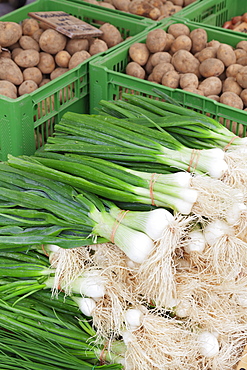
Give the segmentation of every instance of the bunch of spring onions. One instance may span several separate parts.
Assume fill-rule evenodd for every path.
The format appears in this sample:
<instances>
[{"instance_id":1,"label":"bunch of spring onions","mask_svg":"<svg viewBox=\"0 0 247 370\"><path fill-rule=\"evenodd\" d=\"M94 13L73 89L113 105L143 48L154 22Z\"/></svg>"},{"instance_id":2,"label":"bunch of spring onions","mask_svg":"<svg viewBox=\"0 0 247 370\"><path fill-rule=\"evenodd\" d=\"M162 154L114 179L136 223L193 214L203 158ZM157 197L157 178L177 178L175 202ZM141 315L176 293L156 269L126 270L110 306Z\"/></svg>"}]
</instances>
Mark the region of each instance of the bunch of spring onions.
<instances>
[{"instance_id":1,"label":"bunch of spring onions","mask_svg":"<svg viewBox=\"0 0 247 370\"><path fill-rule=\"evenodd\" d=\"M91 156L104 158L113 161L136 162L153 163L161 165L165 171L171 172L172 167L175 171L182 170L199 174L208 174L214 178L219 178L224 174L227 169L227 165L224 159L224 154L223 150L219 148L205 149L198 151L187 147L182 144L166 131L162 132L138 125L138 130L133 130L133 123L129 121L112 117L100 115L84 115L68 112L62 118L59 124L55 126L56 134L55 138L49 138L48 143L45 147L45 151L84 153Z\"/></svg>"},{"instance_id":2,"label":"bunch of spring onions","mask_svg":"<svg viewBox=\"0 0 247 370\"><path fill-rule=\"evenodd\" d=\"M41 284L39 290L33 285L36 290L30 291L30 281L21 278L23 289L13 290L14 285L20 287L19 281L7 275L5 283L1 285L0 316L1 365L9 366L18 363L20 369L42 370L48 367L54 369L120 369L124 361L125 345L119 341L106 346L103 338L96 337L96 333L88 319L80 313L79 307L72 298L66 297L61 291L57 299L52 299L50 292L42 290ZM23 265L23 273L28 270L28 262L25 269ZM4 279L1 279L2 284Z\"/></svg>"}]
</instances>

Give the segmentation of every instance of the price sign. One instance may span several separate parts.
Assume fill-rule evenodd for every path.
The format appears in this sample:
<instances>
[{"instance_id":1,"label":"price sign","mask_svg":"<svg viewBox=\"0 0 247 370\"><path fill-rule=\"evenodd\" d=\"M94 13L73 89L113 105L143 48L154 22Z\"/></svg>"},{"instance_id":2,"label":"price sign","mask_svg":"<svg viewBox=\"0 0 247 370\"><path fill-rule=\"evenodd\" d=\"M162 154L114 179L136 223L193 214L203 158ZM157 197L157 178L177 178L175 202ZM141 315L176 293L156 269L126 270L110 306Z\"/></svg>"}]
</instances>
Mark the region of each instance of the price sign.
<instances>
[{"instance_id":1,"label":"price sign","mask_svg":"<svg viewBox=\"0 0 247 370\"><path fill-rule=\"evenodd\" d=\"M29 16L39 21L44 23L51 28L63 34L72 39L77 38L97 37L102 36L103 32L95 27L77 18L62 11L49 11L45 12L32 12L28 13Z\"/></svg>"}]
</instances>

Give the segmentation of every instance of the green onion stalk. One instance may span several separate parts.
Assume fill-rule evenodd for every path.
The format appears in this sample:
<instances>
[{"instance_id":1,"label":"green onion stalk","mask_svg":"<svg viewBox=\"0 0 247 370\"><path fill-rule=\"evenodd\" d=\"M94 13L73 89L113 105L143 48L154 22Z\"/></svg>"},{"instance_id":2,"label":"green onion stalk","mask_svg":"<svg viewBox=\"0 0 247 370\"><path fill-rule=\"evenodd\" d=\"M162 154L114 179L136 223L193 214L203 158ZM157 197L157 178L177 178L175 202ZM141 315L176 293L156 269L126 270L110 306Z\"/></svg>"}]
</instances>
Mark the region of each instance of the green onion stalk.
<instances>
[{"instance_id":1,"label":"green onion stalk","mask_svg":"<svg viewBox=\"0 0 247 370\"><path fill-rule=\"evenodd\" d=\"M48 143L44 149L45 151L70 152L92 155L113 161L118 160L132 162L149 162L163 164L177 169L200 174L205 173L215 178L220 178L227 169L223 150L219 148L203 149L199 151L187 147L183 145L171 135L166 132L159 132L147 127L142 128L142 126L138 125L140 131L133 134L132 123L126 120L100 115L84 115L67 112L62 118L59 124L55 126L56 134L55 138L49 138ZM124 127L119 126L119 120Z\"/></svg>"},{"instance_id":2,"label":"green onion stalk","mask_svg":"<svg viewBox=\"0 0 247 370\"><path fill-rule=\"evenodd\" d=\"M13 162L17 161L21 167L17 169L5 164L2 165L3 173L6 182L0 188L0 199L4 201L5 207L0 208L2 218L9 221L9 225L13 219L13 225L20 228L16 234L4 234L0 232L0 247L10 248L14 245L19 246L27 245L53 244L63 247L71 248L80 246L109 241L116 243L118 247L123 249L128 256L138 262L146 258L153 247L153 240L145 233L127 226L112 217L98 197L83 190L88 182L81 178L77 181L72 181L74 176L50 169L36 161L31 161L12 157ZM55 183L61 184L61 192L69 186L68 192L63 196L48 188L48 183L52 183L50 179L54 180L54 175L57 179ZM41 184L39 190L30 182L37 181L37 187ZM13 189L11 184L18 184L18 189ZM41 227L38 223L45 218ZM80 191L76 191L75 187L81 187ZM109 188L104 187L106 194ZM93 190L93 186L85 188ZM24 229L23 225L29 226Z\"/></svg>"},{"instance_id":3,"label":"green onion stalk","mask_svg":"<svg viewBox=\"0 0 247 370\"><path fill-rule=\"evenodd\" d=\"M25 297L18 301L0 302L1 311L0 318L0 323L1 359L4 364L9 364L10 358L17 363L20 359L20 365L32 369L44 369L48 366L54 366L54 370L59 368L82 369L104 368L108 369L121 369L124 362L124 356L125 346L119 342L106 346L103 339L95 337L95 331L88 320L79 312L70 312L72 305L63 301L61 310L46 305L40 299L42 296L38 299L34 299ZM116 350L114 353L114 345L116 345Z\"/></svg>"},{"instance_id":4,"label":"green onion stalk","mask_svg":"<svg viewBox=\"0 0 247 370\"><path fill-rule=\"evenodd\" d=\"M166 138L167 133L171 135L183 145L196 150L201 150L213 148L221 148L225 153L224 158L229 168L224 172L220 179L226 183L240 189L246 195L246 189L243 185L246 181L246 151L247 138L238 136L216 120L200 113L179 106L177 102L170 98L165 94L157 89L153 91L166 101L155 100L147 97L139 96L123 93L123 100L114 101L114 102L101 101L102 107L102 112L115 117L117 113L120 120L114 120L121 127L125 127L125 118L132 124L132 130L138 133L140 130L151 129L146 131L150 138L152 138L151 131L157 131ZM130 110L132 113L131 117L129 114Z\"/></svg>"},{"instance_id":5,"label":"green onion stalk","mask_svg":"<svg viewBox=\"0 0 247 370\"><path fill-rule=\"evenodd\" d=\"M62 154L46 152L37 153L37 160L47 166L73 175L82 177L91 182L94 187L94 192L99 195L107 197L116 202L119 199L127 201L133 201L129 193L140 194L146 191L146 199L137 197L134 201L168 208L186 215L192 213L200 216L214 218L219 216L225 218L230 217L229 215L234 214L233 222L237 222L243 209L243 195L241 199L240 191L224 184L220 180L214 179L208 176L192 176L187 172L179 172L168 174L152 173L131 169L101 158L98 158L82 155L66 153ZM138 214L129 212L124 215L122 222L127 225L128 226L134 225L134 219ZM110 212L112 216L116 217L121 214L117 207L112 205ZM164 213L163 220L165 220L165 210L161 209L152 212L158 216ZM124 199L117 191L115 195L113 188L121 191L126 190ZM108 187L104 194L101 188L97 187L98 183ZM151 224L156 224L159 229L161 225L157 220ZM127 224L130 215L133 219ZM154 240L156 236L149 234ZM140 225L140 221L138 220L135 224ZM154 230L154 225L148 229ZM161 197L164 193L162 204ZM151 212L146 214L151 217ZM142 231L147 233L147 229ZM143 217L143 211L140 215Z\"/></svg>"}]
</instances>

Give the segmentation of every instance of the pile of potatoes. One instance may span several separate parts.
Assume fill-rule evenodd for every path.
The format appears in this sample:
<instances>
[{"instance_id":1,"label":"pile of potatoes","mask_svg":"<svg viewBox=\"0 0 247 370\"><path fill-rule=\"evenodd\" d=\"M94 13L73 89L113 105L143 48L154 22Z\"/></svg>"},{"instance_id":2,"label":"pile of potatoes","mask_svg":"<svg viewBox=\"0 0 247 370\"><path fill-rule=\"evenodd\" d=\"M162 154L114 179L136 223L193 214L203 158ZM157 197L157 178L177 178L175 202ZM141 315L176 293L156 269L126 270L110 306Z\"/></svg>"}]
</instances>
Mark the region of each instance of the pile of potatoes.
<instances>
[{"instance_id":1,"label":"pile of potatoes","mask_svg":"<svg viewBox=\"0 0 247 370\"><path fill-rule=\"evenodd\" d=\"M198 28L191 31L187 25L180 23L176 23L170 25L166 31L162 29L154 29L147 34L146 43L141 43L137 42L131 45L129 49L130 62L126 65L126 74L160 84L172 88L180 88L186 91L201 95L238 109L246 109L247 105L247 41L240 41L234 48L227 44L214 40L208 42L207 32L202 28Z\"/></svg>"},{"instance_id":2,"label":"pile of potatoes","mask_svg":"<svg viewBox=\"0 0 247 370\"><path fill-rule=\"evenodd\" d=\"M31 18L27 18L20 24L13 22L0 22L0 94L14 99L25 94L31 93L40 87L75 67L92 56L100 52L105 51L123 41L121 34L116 27L108 23L104 23L98 28L102 31L102 35L98 38L87 38L71 39L53 29L49 28L41 22Z\"/></svg>"},{"instance_id":3,"label":"pile of potatoes","mask_svg":"<svg viewBox=\"0 0 247 370\"><path fill-rule=\"evenodd\" d=\"M95 5L99 5L110 9L114 9L137 15L149 18L157 21L171 16L179 11L184 7L196 1L196 0L143 0L105 0L101 1L93 0L84 0L84 1Z\"/></svg>"}]
</instances>

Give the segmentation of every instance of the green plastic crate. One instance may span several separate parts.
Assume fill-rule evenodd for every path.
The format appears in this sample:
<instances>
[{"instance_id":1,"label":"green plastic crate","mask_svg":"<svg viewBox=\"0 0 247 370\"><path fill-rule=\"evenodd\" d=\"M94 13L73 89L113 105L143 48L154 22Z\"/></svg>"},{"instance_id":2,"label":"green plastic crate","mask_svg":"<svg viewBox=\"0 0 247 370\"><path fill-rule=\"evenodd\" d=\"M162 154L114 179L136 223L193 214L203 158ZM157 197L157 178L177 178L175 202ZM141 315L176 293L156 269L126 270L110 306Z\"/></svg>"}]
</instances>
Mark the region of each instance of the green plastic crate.
<instances>
[{"instance_id":1,"label":"green plastic crate","mask_svg":"<svg viewBox=\"0 0 247 370\"><path fill-rule=\"evenodd\" d=\"M8 154L16 155L28 155L33 154L35 150L43 145L46 141L47 137L52 135L53 131L54 125L59 122L63 114L67 111L71 111L79 113L89 113L89 60L93 60L97 54L78 66L33 92L22 96L16 99L12 99L2 96L0 99L0 160L6 160ZM97 9L83 5L61 0L36 0L36 1L10 13L0 18L0 21L10 21L19 22L28 17L28 12L43 11L51 11L62 10L81 19L86 22L98 27L101 26L95 21L109 22L118 28L124 39L130 36L134 38L138 35L154 25L146 22L146 20L142 22L128 18L123 14L111 14L103 9ZM120 45L117 45L100 55L104 55L117 49ZM131 41L127 40L121 44L129 43Z\"/></svg>"},{"instance_id":2,"label":"green plastic crate","mask_svg":"<svg viewBox=\"0 0 247 370\"><path fill-rule=\"evenodd\" d=\"M95 109L100 107L100 100L112 100L121 99L122 92L146 95L154 98L158 97L152 90L157 87L168 95L176 100L183 106L187 108L191 108L197 111L215 118L222 123L241 136L246 136L247 132L247 111L241 110L224 105L206 97L198 95L178 89L174 89L166 87L160 84L153 83L146 80L139 79L125 74L125 68L129 60L128 53L129 45L120 48L114 53L104 56L99 57L89 63L90 87L90 113L95 113ZM167 30L170 24L177 23L181 23L185 24L192 30L196 28L204 28L208 35L208 40L218 40L221 42L230 44L234 47L241 39L238 33L228 34L224 30L218 31L194 22L178 20L179 19L171 19L167 24L157 27ZM138 38L137 42L145 43L147 33Z\"/></svg>"},{"instance_id":3,"label":"green plastic crate","mask_svg":"<svg viewBox=\"0 0 247 370\"><path fill-rule=\"evenodd\" d=\"M195 9L191 8L184 9L183 16L185 18L192 21L197 22L204 24L218 27L222 28L223 24L230 19L235 16L241 15L247 12L247 2L244 0L201 0ZM227 30L230 32L237 32L235 31ZM242 34L243 36L246 34Z\"/></svg>"}]
</instances>

